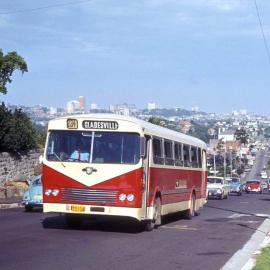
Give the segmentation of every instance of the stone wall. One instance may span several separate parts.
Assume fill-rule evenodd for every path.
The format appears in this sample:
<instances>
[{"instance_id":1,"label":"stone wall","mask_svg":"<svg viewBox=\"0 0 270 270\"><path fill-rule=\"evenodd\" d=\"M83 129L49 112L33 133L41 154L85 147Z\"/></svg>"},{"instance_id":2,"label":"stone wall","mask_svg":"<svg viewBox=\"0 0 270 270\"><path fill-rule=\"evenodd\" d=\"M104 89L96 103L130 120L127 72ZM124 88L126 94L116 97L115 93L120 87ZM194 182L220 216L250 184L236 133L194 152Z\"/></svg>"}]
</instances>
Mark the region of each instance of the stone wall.
<instances>
[{"instance_id":1,"label":"stone wall","mask_svg":"<svg viewBox=\"0 0 270 270\"><path fill-rule=\"evenodd\" d=\"M27 181L30 177L39 173L40 166L38 164L39 156L43 154L43 150L38 150L36 151L32 151L26 154L19 155L15 155L8 153L4 152L0 153L0 187L2 190L6 190L5 193L9 193L10 190L17 186L21 186L21 183L27 183ZM22 191L19 192L19 194L13 194L14 192L11 194L21 196ZM11 196L6 195L7 197Z\"/></svg>"}]
</instances>

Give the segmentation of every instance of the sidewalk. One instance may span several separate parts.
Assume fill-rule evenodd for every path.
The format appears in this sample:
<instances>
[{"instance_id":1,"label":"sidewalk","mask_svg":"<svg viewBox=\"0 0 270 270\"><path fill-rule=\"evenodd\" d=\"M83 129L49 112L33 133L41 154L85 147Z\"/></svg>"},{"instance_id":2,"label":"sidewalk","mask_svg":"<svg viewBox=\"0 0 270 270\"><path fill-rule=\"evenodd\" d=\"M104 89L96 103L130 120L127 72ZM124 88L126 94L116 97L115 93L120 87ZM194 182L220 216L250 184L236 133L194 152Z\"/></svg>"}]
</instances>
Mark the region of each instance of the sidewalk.
<instances>
[{"instance_id":1,"label":"sidewalk","mask_svg":"<svg viewBox=\"0 0 270 270\"><path fill-rule=\"evenodd\" d=\"M22 197L14 197L10 198L0 198L0 209L14 208L23 207L21 203L22 201Z\"/></svg>"}]
</instances>

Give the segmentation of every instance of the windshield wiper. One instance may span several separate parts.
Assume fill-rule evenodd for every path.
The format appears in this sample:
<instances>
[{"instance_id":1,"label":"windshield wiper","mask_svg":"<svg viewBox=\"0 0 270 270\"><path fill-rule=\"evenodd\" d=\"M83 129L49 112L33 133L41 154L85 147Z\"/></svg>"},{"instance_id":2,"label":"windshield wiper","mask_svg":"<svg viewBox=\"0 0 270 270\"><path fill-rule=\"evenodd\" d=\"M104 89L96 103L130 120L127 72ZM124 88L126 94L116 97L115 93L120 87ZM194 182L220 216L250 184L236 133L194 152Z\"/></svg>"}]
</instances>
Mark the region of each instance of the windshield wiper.
<instances>
[{"instance_id":1,"label":"windshield wiper","mask_svg":"<svg viewBox=\"0 0 270 270\"><path fill-rule=\"evenodd\" d=\"M63 162L61 158L54 152L53 151L53 155L60 161L62 166L65 168L66 167Z\"/></svg>"}]
</instances>

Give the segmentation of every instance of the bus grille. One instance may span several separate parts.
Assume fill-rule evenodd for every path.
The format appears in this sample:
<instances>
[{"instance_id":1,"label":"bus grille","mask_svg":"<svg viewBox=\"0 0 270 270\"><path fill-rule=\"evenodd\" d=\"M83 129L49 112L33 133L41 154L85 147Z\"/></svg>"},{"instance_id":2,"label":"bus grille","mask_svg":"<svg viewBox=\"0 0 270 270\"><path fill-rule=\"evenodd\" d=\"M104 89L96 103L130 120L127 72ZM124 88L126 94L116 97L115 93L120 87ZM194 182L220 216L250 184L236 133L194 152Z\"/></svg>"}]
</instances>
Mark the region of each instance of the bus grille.
<instances>
[{"instance_id":1,"label":"bus grille","mask_svg":"<svg viewBox=\"0 0 270 270\"><path fill-rule=\"evenodd\" d=\"M62 188L61 190L62 196L62 200L65 201L74 201L84 203L95 203L104 204L108 203L111 204L115 204L117 201L117 191L111 190L102 190L84 189L66 188Z\"/></svg>"}]
</instances>

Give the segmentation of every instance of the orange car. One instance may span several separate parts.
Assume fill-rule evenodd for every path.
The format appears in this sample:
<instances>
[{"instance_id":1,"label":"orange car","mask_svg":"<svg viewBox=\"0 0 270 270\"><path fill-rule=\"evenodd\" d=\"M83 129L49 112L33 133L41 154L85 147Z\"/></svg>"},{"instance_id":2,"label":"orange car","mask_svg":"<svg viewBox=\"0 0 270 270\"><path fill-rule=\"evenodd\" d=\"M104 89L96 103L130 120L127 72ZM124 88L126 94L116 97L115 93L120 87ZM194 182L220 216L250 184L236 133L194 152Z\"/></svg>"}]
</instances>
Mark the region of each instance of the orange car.
<instances>
[{"instance_id":1,"label":"orange car","mask_svg":"<svg viewBox=\"0 0 270 270\"><path fill-rule=\"evenodd\" d=\"M262 193L262 189L261 184L259 180L250 180L246 182L246 193L255 192L259 192L260 194Z\"/></svg>"}]
</instances>

